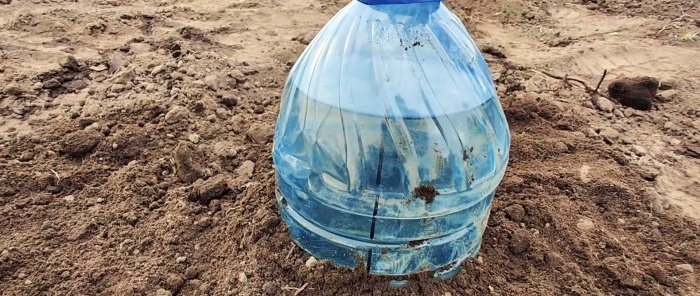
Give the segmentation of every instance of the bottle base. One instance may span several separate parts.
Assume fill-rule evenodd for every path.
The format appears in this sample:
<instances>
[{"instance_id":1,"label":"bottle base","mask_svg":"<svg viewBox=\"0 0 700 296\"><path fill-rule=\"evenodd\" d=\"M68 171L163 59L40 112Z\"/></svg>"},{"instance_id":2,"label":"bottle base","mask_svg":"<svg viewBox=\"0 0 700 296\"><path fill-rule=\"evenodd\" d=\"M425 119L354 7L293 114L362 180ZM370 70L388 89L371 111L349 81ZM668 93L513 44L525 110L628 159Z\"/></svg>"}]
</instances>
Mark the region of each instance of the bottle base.
<instances>
[{"instance_id":1,"label":"bottle base","mask_svg":"<svg viewBox=\"0 0 700 296\"><path fill-rule=\"evenodd\" d=\"M476 255L480 249L482 232L478 226L473 224L466 228L446 236L422 241L413 241L406 244L388 244L369 240L365 241L356 240L338 235L321 228L301 216L288 204L278 188L276 195L279 211L289 230L289 234L298 246L319 260L327 260L332 264L338 267L354 269L363 268L370 274L389 276L403 276L426 272L434 272L434 279L438 281L451 279L458 274L464 261ZM489 209L484 214L483 221L488 218Z\"/></svg>"}]
</instances>

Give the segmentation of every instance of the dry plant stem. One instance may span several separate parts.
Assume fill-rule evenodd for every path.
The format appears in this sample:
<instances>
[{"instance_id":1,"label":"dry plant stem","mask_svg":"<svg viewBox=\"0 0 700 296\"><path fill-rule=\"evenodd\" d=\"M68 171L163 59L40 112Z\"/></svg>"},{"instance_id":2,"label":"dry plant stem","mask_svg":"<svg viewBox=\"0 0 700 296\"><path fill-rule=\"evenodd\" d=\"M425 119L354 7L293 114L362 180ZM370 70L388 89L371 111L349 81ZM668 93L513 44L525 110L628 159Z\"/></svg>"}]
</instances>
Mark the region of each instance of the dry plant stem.
<instances>
[{"instance_id":1,"label":"dry plant stem","mask_svg":"<svg viewBox=\"0 0 700 296\"><path fill-rule=\"evenodd\" d=\"M596 94L602 96L611 100L617 101L607 95L602 93L597 90L607 74L607 70L604 71L603 75L595 89L589 86L587 82L579 78L573 77L566 75L563 76L554 74L547 71L541 70L543 71L532 70L533 72L556 79L561 80L565 83L571 85L568 81L573 81L578 83L582 86L581 88L588 93L592 95Z\"/></svg>"}]
</instances>

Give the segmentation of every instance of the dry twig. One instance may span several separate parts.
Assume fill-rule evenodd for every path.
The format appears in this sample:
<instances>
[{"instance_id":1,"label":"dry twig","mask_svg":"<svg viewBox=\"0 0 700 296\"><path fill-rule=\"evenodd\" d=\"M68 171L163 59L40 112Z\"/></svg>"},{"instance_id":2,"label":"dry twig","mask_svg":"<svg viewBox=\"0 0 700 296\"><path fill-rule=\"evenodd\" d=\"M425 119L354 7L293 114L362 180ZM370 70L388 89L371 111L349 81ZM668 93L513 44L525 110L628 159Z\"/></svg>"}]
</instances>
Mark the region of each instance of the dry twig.
<instances>
[{"instance_id":1,"label":"dry twig","mask_svg":"<svg viewBox=\"0 0 700 296\"><path fill-rule=\"evenodd\" d=\"M285 290L293 290L295 291L293 295L296 296L300 294L304 289L306 289L309 284L308 283L304 283L300 288L291 287L289 286L285 286L280 289Z\"/></svg>"},{"instance_id":2,"label":"dry twig","mask_svg":"<svg viewBox=\"0 0 700 296\"><path fill-rule=\"evenodd\" d=\"M579 78L569 76L566 73L564 76L558 75L545 71L541 71L533 70L533 72L555 79L562 80L565 84L570 85L569 81L577 82L581 86L576 86L582 89L588 93L592 95L596 94L612 100L615 100L607 95L600 92L599 88L602 82L607 74L607 70L605 70L598 84L595 89L589 86L587 82Z\"/></svg>"}]
</instances>

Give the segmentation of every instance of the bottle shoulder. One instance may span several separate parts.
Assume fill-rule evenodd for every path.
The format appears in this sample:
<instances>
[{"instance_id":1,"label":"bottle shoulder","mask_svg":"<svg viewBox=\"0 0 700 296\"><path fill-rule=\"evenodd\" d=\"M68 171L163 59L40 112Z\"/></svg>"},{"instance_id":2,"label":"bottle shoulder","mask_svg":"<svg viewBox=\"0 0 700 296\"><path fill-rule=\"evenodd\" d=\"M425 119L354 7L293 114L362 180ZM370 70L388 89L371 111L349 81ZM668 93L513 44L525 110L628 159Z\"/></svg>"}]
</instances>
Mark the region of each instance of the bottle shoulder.
<instances>
[{"instance_id":1,"label":"bottle shoulder","mask_svg":"<svg viewBox=\"0 0 700 296\"><path fill-rule=\"evenodd\" d=\"M386 114L387 109L399 109L420 116L426 113L432 104L448 111L462 111L473 108L495 97L495 91L489 69L476 44L458 18L439 2L395 6L401 6L402 14L387 7L380 9L357 2L352 2L331 19L306 49L292 70L286 86L301 91L311 98L345 109L360 108L367 113ZM416 10L409 14L407 10Z\"/></svg>"}]
</instances>

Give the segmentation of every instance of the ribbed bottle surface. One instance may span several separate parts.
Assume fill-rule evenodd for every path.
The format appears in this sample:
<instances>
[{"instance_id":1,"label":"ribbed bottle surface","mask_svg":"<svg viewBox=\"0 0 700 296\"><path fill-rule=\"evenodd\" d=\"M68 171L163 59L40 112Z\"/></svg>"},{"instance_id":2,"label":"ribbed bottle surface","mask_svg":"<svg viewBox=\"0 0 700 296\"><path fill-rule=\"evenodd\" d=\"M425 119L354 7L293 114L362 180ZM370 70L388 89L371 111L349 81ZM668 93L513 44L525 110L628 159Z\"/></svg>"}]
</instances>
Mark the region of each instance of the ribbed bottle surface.
<instances>
[{"instance_id":1,"label":"ribbed bottle surface","mask_svg":"<svg viewBox=\"0 0 700 296\"><path fill-rule=\"evenodd\" d=\"M319 33L294 66L286 85L275 134L274 159L277 177L279 207L294 240L304 249L319 259L327 259L338 265L353 267L361 265L374 274L401 275L438 269L460 261L477 253L490 210L493 194L505 171L510 143L510 134L487 67L478 49L459 20L440 2L372 6L355 1L340 11Z\"/></svg>"}]
</instances>

